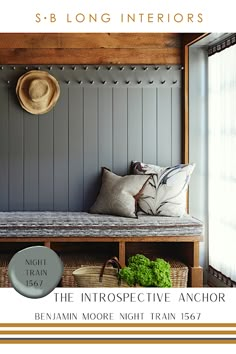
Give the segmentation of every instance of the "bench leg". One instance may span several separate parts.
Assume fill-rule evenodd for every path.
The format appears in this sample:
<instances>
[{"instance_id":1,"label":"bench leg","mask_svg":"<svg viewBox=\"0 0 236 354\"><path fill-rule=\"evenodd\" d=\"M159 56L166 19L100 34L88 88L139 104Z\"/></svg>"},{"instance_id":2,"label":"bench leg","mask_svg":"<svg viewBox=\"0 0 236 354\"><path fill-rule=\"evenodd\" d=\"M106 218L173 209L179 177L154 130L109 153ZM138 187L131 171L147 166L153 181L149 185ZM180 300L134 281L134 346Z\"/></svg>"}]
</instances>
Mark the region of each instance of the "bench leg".
<instances>
[{"instance_id":1,"label":"bench leg","mask_svg":"<svg viewBox=\"0 0 236 354\"><path fill-rule=\"evenodd\" d=\"M125 265L125 242L121 241L119 243L119 260L122 267L126 266Z\"/></svg>"},{"instance_id":2,"label":"bench leg","mask_svg":"<svg viewBox=\"0 0 236 354\"><path fill-rule=\"evenodd\" d=\"M192 287L203 287L203 271L202 267L190 267L189 270L190 274L189 279L189 286Z\"/></svg>"},{"instance_id":3,"label":"bench leg","mask_svg":"<svg viewBox=\"0 0 236 354\"><path fill-rule=\"evenodd\" d=\"M51 242L49 241L45 241L44 244L45 247L51 248Z\"/></svg>"}]
</instances>

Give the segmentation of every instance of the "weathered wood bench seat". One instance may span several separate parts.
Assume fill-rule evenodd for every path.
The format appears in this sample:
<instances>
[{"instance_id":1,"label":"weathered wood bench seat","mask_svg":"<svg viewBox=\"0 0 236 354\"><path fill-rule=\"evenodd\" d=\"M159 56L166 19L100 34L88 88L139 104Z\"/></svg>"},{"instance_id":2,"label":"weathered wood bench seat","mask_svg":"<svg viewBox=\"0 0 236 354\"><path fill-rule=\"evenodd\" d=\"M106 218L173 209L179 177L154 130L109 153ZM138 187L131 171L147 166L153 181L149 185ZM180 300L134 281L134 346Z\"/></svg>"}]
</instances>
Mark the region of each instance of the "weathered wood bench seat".
<instances>
[{"instance_id":1,"label":"weathered wood bench seat","mask_svg":"<svg viewBox=\"0 0 236 354\"><path fill-rule=\"evenodd\" d=\"M42 242L45 246L50 247L52 243L63 242L117 242L119 245L119 258L122 265L125 266L126 254L126 245L131 242L137 242L174 243L177 250L179 245L184 244L184 247L179 248L180 253L180 258L188 265L190 273L189 285L196 287L202 286L202 269L199 265L199 243L202 239L203 227L202 223L198 220L188 215L181 218L177 217L164 217L141 215L136 219L107 215L92 214L84 212L0 212L0 242L29 242L33 243Z\"/></svg>"}]
</instances>

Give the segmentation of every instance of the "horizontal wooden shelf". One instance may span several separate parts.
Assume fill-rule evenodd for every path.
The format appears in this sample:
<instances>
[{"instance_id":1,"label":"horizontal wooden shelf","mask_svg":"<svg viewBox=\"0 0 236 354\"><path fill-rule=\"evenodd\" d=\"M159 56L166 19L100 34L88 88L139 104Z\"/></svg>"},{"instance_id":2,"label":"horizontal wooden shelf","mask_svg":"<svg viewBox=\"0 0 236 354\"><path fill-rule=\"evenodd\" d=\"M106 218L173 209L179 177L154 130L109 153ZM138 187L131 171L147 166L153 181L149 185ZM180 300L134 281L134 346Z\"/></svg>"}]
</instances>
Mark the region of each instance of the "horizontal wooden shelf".
<instances>
[{"instance_id":1,"label":"horizontal wooden shelf","mask_svg":"<svg viewBox=\"0 0 236 354\"><path fill-rule=\"evenodd\" d=\"M134 237L136 236L128 237L96 237L92 236L80 237L49 237L51 238L45 237L18 237L0 238L0 242L30 242L34 243L41 242L56 242L54 243L63 242L198 242L202 240L202 236L174 236L168 235L170 236L146 236Z\"/></svg>"}]
</instances>

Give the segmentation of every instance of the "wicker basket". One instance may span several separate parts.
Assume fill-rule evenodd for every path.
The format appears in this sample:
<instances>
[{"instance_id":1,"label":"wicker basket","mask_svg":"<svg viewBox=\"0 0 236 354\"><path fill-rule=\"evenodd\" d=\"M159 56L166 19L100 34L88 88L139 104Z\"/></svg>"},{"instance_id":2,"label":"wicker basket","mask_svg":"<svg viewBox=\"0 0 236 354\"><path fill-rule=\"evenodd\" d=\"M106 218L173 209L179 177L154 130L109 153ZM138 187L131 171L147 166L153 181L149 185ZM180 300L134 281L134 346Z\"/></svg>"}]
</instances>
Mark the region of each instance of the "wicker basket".
<instances>
[{"instance_id":1,"label":"wicker basket","mask_svg":"<svg viewBox=\"0 0 236 354\"><path fill-rule=\"evenodd\" d=\"M168 260L169 264L170 262L171 268L170 275L172 284L172 288L183 288L187 287L188 277L188 268L186 265L179 261L175 260Z\"/></svg>"},{"instance_id":2,"label":"wicker basket","mask_svg":"<svg viewBox=\"0 0 236 354\"><path fill-rule=\"evenodd\" d=\"M8 265L12 257L12 254L1 254L0 257L0 288L12 287L8 277Z\"/></svg>"},{"instance_id":3,"label":"wicker basket","mask_svg":"<svg viewBox=\"0 0 236 354\"><path fill-rule=\"evenodd\" d=\"M73 273L76 283L78 287L90 287L101 288L107 287L111 288L118 287L130 287L124 282L118 279L118 275L119 269L121 269L120 263L116 257L113 257L105 262L102 266L84 266L80 268L75 270ZM115 265L116 268L109 267L109 265Z\"/></svg>"},{"instance_id":4,"label":"wicker basket","mask_svg":"<svg viewBox=\"0 0 236 354\"><path fill-rule=\"evenodd\" d=\"M61 281L59 285L59 286L64 287L77 287L75 279L73 275L73 272L80 267L85 265L88 266L102 266L104 262L100 262L99 260L90 261L92 260L90 259L83 255L83 256L72 253L68 253L70 254L61 254L61 258L64 265L64 269Z\"/></svg>"},{"instance_id":5,"label":"wicker basket","mask_svg":"<svg viewBox=\"0 0 236 354\"><path fill-rule=\"evenodd\" d=\"M72 274L75 269L75 267L73 266L64 266L64 269L63 274L61 280L59 284L60 287L76 287L76 283L74 278Z\"/></svg>"}]
</instances>

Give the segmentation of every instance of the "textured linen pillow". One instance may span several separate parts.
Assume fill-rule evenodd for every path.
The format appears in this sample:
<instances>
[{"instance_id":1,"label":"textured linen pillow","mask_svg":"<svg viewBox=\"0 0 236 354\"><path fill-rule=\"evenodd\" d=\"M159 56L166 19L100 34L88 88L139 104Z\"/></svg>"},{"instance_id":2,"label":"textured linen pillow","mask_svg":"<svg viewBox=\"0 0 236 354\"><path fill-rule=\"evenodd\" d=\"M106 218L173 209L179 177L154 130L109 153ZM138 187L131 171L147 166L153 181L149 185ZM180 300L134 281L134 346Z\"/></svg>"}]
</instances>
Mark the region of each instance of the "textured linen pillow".
<instances>
[{"instance_id":1,"label":"textured linen pillow","mask_svg":"<svg viewBox=\"0 0 236 354\"><path fill-rule=\"evenodd\" d=\"M136 175L119 176L113 173L107 169L103 168L102 175L102 183L100 191L96 200L92 207L90 209L91 213L105 214L109 214L128 217L137 218L137 200L141 194L144 186L147 181L150 177L145 175L140 176Z\"/></svg>"},{"instance_id":2,"label":"textured linen pillow","mask_svg":"<svg viewBox=\"0 0 236 354\"><path fill-rule=\"evenodd\" d=\"M164 167L133 161L135 162L131 162L131 173L136 175L145 174L151 175L151 177L145 186L142 194L139 199L138 203L139 207L144 213L152 215L173 216L183 216L186 212L186 194L191 175L195 167L195 164L181 164L170 167Z\"/></svg>"}]
</instances>

